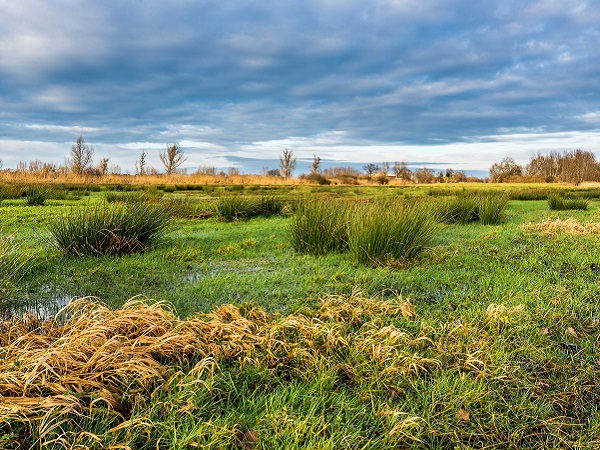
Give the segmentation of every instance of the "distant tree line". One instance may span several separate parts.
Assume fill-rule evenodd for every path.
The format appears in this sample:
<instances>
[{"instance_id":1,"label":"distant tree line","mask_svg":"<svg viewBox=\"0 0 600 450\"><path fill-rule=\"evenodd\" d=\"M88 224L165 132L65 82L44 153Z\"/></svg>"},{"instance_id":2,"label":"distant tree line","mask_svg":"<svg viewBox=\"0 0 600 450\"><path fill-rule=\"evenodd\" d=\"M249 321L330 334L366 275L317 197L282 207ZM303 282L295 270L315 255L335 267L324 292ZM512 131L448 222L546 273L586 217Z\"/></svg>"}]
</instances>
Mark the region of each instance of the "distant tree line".
<instances>
[{"instance_id":1,"label":"distant tree line","mask_svg":"<svg viewBox=\"0 0 600 450\"><path fill-rule=\"evenodd\" d=\"M532 156L531 160L523 167L519 165L511 158L507 157L492 165L489 170L491 182L537 181L554 182L565 182L577 185L584 182L600 181L600 165L592 152L579 149L572 151L559 152L553 151L546 154L538 153Z\"/></svg>"}]
</instances>

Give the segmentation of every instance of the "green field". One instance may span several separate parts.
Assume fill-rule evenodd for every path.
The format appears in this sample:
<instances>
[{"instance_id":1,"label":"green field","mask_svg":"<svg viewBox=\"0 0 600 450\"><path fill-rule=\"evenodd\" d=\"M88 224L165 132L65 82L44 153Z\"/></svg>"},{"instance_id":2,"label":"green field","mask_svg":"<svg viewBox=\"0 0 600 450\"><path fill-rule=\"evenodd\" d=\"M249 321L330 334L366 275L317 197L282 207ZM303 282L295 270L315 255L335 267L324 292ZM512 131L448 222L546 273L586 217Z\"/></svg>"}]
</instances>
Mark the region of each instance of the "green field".
<instances>
[{"instance_id":1,"label":"green field","mask_svg":"<svg viewBox=\"0 0 600 450\"><path fill-rule=\"evenodd\" d=\"M0 233L5 243L2 295L3 333L0 357L0 448L146 448L339 449L598 448L600 444L600 308L600 235L594 224L600 222L600 192L596 189L518 185L445 186L434 187L312 186L217 187L162 192L146 186L147 200L169 205L173 214L169 231L156 247L127 255L73 256L56 247L49 227L53 220L105 205L115 187L58 195L48 194L44 206L28 206L26 197L6 195L0 206ZM487 195L503 191L509 200L499 225L445 223L440 217L428 248L401 264L375 265L358 263L351 252L302 255L294 250L291 229L299 199L370 205L385 197L386 205L425 204L434 217L444 203L470 194L477 189ZM277 200L285 205L281 214L224 222L214 211L223 198ZM551 211L546 197L553 195L585 202L586 210ZM571 227L530 229L523 226L549 220ZM55 319L50 320L71 298L80 298Z\"/></svg>"}]
</instances>

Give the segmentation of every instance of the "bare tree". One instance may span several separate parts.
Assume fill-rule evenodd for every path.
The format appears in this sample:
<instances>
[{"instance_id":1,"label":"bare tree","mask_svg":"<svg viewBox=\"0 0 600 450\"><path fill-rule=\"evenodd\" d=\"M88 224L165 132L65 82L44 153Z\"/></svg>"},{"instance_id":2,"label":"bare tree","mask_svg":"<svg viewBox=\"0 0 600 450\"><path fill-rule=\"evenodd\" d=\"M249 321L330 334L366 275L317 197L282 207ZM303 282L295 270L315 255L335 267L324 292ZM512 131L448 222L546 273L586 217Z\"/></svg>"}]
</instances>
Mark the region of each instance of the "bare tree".
<instances>
[{"instance_id":1,"label":"bare tree","mask_svg":"<svg viewBox=\"0 0 600 450\"><path fill-rule=\"evenodd\" d=\"M73 145L71 150L70 164L71 172L78 175L84 174L90 167L92 163L94 150L92 146L87 145L82 135L80 135L77 140L76 144Z\"/></svg>"},{"instance_id":2,"label":"bare tree","mask_svg":"<svg viewBox=\"0 0 600 450\"><path fill-rule=\"evenodd\" d=\"M315 154L313 160L311 167L311 174L319 174L320 172L320 168L321 158L319 157Z\"/></svg>"},{"instance_id":3,"label":"bare tree","mask_svg":"<svg viewBox=\"0 0 600 450\"><path fill-rule=\"evenodd\" d=\"M374 174L381 171L381 167L379 165L372 163L366 164L368 165L363 166L363 170L364 170L369 180L370 179L371 179L373 175Z\"/></svg>"},{"instance_id":4,"label":"bare tree","mask_svg":"<svg viewBox=\"0 0 600 450\"><path fill-rule=\"evenodd\" d=\"M178 143L168 144L166 151L159 154L161 161L165 168L167 175L171 175L176 172L178 167L188 159L184 155L184 151L180 148Z\"/></svg>"},{"instance_id":5,"label":"bare tree","mask_svg":"<svg viewBox=\"0 0 600 450\"><path fill-rule=\"evenodd\" d=\"M490 178L491 182L501 183L507 181L512 177L522 176L522 167L515 162L513 158L505 157L499 162L492 165L489 170Z\"/></svg>"},{"instance_id":6,"label":"bare tree","mask_svg":"<svg viewBox=\"0 0 600 450\"><path fill-rule=\"evenodd\" d=\"M281 176L287 179L291 177L296 166L297 158L293 156L293 151L288 149L284 149L282 154L279 158L280 162L280 169L279 169Z\"/></svg>"},{"instance_id":7,"label":"bare tree","mask_svg":"<svg viewBox=\"0 0 600 450\"><path fill-rule=\"evenodd\" d=\"M103 176L107 175L108 171L108 163L110 158L106 157L101 159L98 165L98 169L101 175Z\"/></svg>"},{"instance_id":8,"label":"bare tree","mask_svg":"<svg viewBox=\"0 0 600 450\"><path fill-rule=\"evenodd\" d=\"M148 168L147 167L146 159L147 153L143 150L139 158L135 163L135 165L136 175L143 176L147 175Z\"/></svg>"}]
</instances>

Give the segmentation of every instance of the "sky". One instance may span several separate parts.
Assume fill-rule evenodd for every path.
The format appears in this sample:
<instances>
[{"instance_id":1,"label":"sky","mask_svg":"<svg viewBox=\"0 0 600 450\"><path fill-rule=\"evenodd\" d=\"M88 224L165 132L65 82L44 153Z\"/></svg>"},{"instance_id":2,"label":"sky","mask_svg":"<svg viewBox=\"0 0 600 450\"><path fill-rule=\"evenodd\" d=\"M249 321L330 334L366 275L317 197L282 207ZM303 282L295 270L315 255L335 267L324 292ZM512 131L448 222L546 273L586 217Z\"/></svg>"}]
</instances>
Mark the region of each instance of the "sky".
<instances>
[{"instance_id":1,"label":"sky","mask_svg":"<svg viewBox=\"0 0 600 450\"><path fill-rule=\"evenodd\" d=\"M321 157L323 167L404 161L411 167L450 168L484 176L492 164L508 156L525 165L535 152L586 150L600 155L600 2L576 0L226 0L0 0L0 157L5 168L36 159L62 164L79 134L95 149L95 161L107 157L124 172L132 172L141 152L147 152L147 162L162 171L158 154L176 141L188 157L182 167L192 172L201 166L236 167L243 173L259 173L264 167L278 168L278 157L287 147L299 158L296 173L307 172L314 155Z\"/></svg>"}]
</instances>

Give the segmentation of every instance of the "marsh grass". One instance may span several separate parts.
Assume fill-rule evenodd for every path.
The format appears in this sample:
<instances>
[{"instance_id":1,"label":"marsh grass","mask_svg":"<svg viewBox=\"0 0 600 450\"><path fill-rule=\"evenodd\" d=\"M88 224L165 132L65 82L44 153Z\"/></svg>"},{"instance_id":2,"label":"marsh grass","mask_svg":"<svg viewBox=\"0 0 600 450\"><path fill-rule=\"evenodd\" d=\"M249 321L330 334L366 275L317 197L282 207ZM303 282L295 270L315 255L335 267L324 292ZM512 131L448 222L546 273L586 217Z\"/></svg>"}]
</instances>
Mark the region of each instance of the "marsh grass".
<instances>
[{"instance_id":1,"label":"marsh grass","mask_svg":"<svg viewBox=\"0 0 600 450\"><path fill-rule=\"evenodd\" d=\"M483 195L478 198L478 218L483 225L497 225L503 222L504 216L504 212L509 200L508 196L502 193L493 193L495 194Z\"/></svg>"},{"instance_id":2,"label":"marsh grass","mask_svg":"<svg viewBox=\"0 0 600 450\"><path fill-rule=\"evenodd\" d=\"M509 199L508 195L493 191L488 192L482 192L464 193L451 200L442 201L439 210L439 216L444 223L466 225L466 224L478 221L484 225L495 225L501 223L504 217L504 211L508 203Z\"/></svg>"},{"instance_id":3,"label":"marsh grass","mask_svg":"<svg viewBox=\"0 0 600 450\"><path fill-rule=\"evenodd\" d=\"M465 196L463 195L451 200L442 201L439 213L442 221L449 224L459 224L464 225L478 220L479 216L479 204L476 198Z\"/></svg>"},{"instance_id":4,"label":"marsh grass","mask_svg":"<svg viewBox=\"0 0 600 450\"><path fill-rule=\"evenodd\" d=\"M0 302L9 299L10 294L14 293L17 289L17 284L24 276L27 266L32 257L26 255L22 250L15 242L13 236L0 236Z\"/></svg>"},{"instance_id":5,"label":"marsh grass","mask_svg":"<svg viewBox=\"0 0 600 450\"><path fill-rule=\"evenodd\" d=\"M548 203L550 210L556 211L571 210L587 210L589 204L589 200L580 198L565 198L555 195L551 195L553 196L548 197Z\"/></svg>"},{"instance_id":6,"label":"marsh grass","mask_svg":"<svg viewBox=\"0 0 600 450\"><path fill-rule=\"evenodd\" d=\"M126 254L143 251L159 244L170 230L169 209L163 205L148 203L137 203L124 205L100 205L89 208L74 209L70 214L54 219L49 225L52 243L58 248L67 253L75 256L92 255L113 255Z\"/></svg>"},{"instance_id":7,"label":"marsh grass","mask_svg":"<svg viewBox=\"0 0 600 450\"><path fill-rule=\"evenodd\" d=\"M5 332L0 335L3 357L0 361L0 409L8 426L1 429L11 439L0 443L0 448L12 448L18 440L26 448L50 448L58 441L62 448L161 448L166 441L170 448L267 448L271 449L362 448L371 450L468 448L473 445L489 448L595 448L599 430L594 402L600 373L594 353L598 324L591 319L575 324L563 308L552 307L552 318L539 314L523 303L479 303L456 318L430 311L401 296L385 300L369 297L356 290L350 296L322 295L314 305L290 314L269 313L253 304L227 305L182 320L168 304L134 298L118 309L110 309L93 298L75 300L50 322L32 316L16 317L3 323Z\"/></svg>"},{"instance_id":8,"label":"marsh grass","mask_svg":"<svg viewBox=\"0 0 600 450\"><path fill-rule=\"evenodd\" d=\"M285 205L284 201L271 196L262 196L257 198L242 196L229 195L220 198L215 204L215 211L218 219L225 222L230 222L243 220L247 220L251 218L260 216L267 217L282 214Z\"/></svg>"},{"instance_id":9,"label":"marsh grass","mask_svg":"<svg viewBox=\"0 0 600 450\"><path fill-rule=\"evenodd\" d=\"M295 252L316 255L322 255L332 252L344 252L348 246L348 225L350 210L348 203L326 199L324 200L303 200L294 205L294 213L291 224L291 241Z\"/></svg>"},{"instance_id":10,"label":"marsh grass","mask_svg":"<svg viewBox=\"0 0 600 450\"><path fill-rule=\"evenodd\" d=\"M430 243L437 229L437 215L433 213L430 202L403 202L379 201L373 204L359 206L352 216L349 228L349 252L358 263L374 266L403 266L412 260L425 250Z\"/></svg>"},{"instance_id":11,"label":"marsh grass","mask_svg":"<svg viewBox=\"0 0 600 450\"><path fill-rule=\"evenodd\" d=\"M104 197L107 203L136 203L153 201L161 199L165 195L163 191L156 189L146 189L142 190L130 191L123 192L113 191L109 191L104 194Z\"/></svg>"},{"instance_id":12,"label":"marsh grass","mask_svg":"<svg viewBox=\"0 0 600 450\"><path fill-rule=\"evenodd\" d=\"M24 189L24 194L27 206L44 206L49 196L49 193L47 189L43 187L39 186L30 186Z\"/></svg>"}]
</instances>

